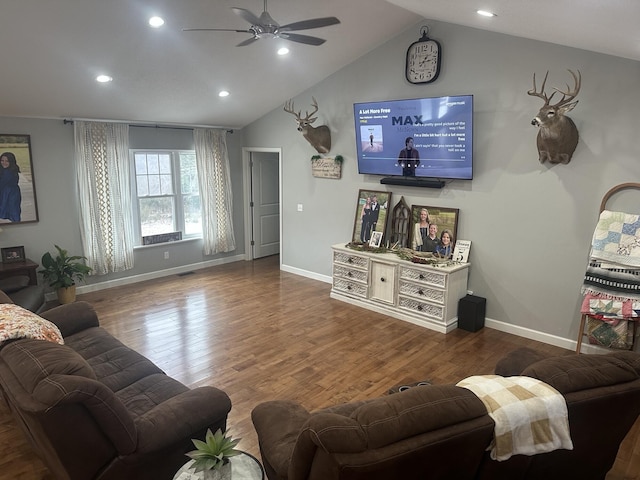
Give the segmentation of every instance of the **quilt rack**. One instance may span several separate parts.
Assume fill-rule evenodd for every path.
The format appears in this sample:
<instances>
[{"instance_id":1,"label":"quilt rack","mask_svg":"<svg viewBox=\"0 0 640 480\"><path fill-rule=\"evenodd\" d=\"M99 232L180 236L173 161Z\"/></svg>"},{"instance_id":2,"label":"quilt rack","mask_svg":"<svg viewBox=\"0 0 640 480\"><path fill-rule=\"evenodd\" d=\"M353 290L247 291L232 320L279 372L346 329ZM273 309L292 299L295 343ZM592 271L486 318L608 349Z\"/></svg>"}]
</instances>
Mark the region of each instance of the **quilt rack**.
<instances>
[{"instance_id":1,"label":"quilt rack","mask_svg":"<svg viewBox=\"0 0 640 480\"><path fill-rule=\"evenodd\" d=\"M640 183L630 182L620 184L612 188L604 195L600 205L600 215L606 208L606 206L611 197L617 193L624 190L633 189L640 190ZM581 318L576 351L579 355L581 349L583 337L588 335L585 329L589 315L585 313L581 313ZM625 320L628 322L628 326L631 330L630 335L631 333L632 342L630 348L633 349L635 342L635 332L637 321ZM640 321L640 318L636 319Z\"/></svg>"}]
</instances>

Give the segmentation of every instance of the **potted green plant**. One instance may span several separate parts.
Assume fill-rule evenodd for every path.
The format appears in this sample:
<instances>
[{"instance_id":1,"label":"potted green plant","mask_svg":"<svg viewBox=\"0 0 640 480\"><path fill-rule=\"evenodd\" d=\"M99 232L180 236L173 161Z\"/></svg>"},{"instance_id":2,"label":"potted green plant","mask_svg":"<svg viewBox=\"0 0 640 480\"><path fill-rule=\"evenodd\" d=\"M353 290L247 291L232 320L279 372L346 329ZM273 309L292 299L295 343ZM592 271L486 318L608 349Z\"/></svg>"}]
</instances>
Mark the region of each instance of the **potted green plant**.
<instances>
[{"instance_id":1,"label":"potted green plant","mask_svg":"<svg viewBox=\"0 0 640 480\"><path fill-rule=\"evenodd\" d=\"M56 289L58 299L61 304L72 303L76 297L76 281L83 281L86 275L90 273L92 269L83 262L87 258L82 256L69 256L67 250L61 248L56 244L57 254L55 257L48 252L43 255L41 261L42 269L38 271L48 283L51 287Z\"/></svg>"},{"instance_id":2,"label":"potted green plant","mask_svg":"<svg viewBox=\"0 0 640 480\"><path fill-rule=\"evenodd\" d=\"M242 452L235 449L240 439L234 439L219 429L213 434L209 428L207 430L204 442L197 439L191 439L196 449L185 454L194 461L191 467L196 472L202 472L204 480L231 480L231 468L230 457L237 455Z\"/></svg>"}]
</instances>

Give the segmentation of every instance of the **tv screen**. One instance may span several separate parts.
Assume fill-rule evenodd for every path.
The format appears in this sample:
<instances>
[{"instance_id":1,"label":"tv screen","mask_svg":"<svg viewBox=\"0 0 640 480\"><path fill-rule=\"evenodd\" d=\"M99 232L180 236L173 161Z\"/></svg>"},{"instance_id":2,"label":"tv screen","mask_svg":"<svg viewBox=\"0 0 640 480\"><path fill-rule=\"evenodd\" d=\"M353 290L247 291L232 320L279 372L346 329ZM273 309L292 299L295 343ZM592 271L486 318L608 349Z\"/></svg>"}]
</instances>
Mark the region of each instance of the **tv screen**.
<instances>
[{"instance_id":1,"label":"tv screen","mask_svg":"<svg viewBox=\"0 0 640 480\"><path fill-rule=\"evenodd\" d=\"M359 173L364 174L451 179L472 179L473 169L473 95L466 95L363 103L354 103L354 112Z\"/></svg>"}]
</instances>

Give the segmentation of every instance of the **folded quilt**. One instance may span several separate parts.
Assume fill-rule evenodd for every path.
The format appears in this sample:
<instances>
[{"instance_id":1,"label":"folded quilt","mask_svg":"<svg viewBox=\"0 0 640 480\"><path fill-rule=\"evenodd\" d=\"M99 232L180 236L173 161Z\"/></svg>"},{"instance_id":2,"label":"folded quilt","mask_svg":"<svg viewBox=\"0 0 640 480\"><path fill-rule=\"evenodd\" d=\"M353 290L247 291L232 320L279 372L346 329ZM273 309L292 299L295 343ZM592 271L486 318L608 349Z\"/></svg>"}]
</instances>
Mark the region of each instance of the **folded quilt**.
<instances>
[{"instance_id":1,"label":"folded quilt","mask_svg":"<svg viewBox=\"0 0 640 480\"><path fill-rule=\"evenodd\" d=\"M483 402L495 424L494 439L489 447L491 459L502 461L518 454L531 455L562 449L572 450L573 446L570 436L566 403L563 396L556 390L540 380L525 376L503 377L496 375L471 376L459 382L457 386L469 389Z\"/></svg>"},{"instance_id":2,"label":"folded quilt","mask_svg":"<svg viewBox=\"0 0 640 480\"><path fill-rule=\"evenodd\" d=\"M629 299L623 300L609 297L608 295L603 295L590 293L586 293L581 308L581 313L606 321L610 321L626 319L637 319L640 315L640 300L633 300Z\"/></svg>"},{"instance_id":3,"label":"folded quilt","mask_svg":"<svg viewBox=\"0 0 640 480\"><path fill-rule=\"evenodd\" d=\"M591 258L629 267L640 267L640 215L604 210L600 214L598 222L592 238Z\"/></svg>"}]
</instances>

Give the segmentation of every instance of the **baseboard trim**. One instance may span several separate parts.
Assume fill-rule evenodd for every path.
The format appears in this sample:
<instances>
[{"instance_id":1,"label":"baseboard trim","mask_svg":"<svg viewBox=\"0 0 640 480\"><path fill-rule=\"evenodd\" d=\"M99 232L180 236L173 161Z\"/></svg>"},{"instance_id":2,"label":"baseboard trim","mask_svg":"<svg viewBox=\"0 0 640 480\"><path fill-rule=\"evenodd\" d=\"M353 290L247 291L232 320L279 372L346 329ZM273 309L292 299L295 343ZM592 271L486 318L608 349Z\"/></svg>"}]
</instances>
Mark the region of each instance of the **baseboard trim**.
<instances>
[{"instance_id":1,"label":"baseboard trim","mask_svg":"<svg viewBox=\"0 0 640 480\"><path fill-rule=\"evenodd\" d=\"M98 282L86 285L81 285L77 286L77 294L87 293L106 289L145 281L169 276L187 272L239 261L246 259L245 254L220 258L209 261L175 267L167 269L110 280L102 282ZM50 301L57 299L56 292L50 292L45 295L45 300Z\"/></svg>"},{"instance_id":2,"label":"baseboard trim","mask_svg":"<svg viewBox=\"0 0 640 480\"><path fill-rule=\"evenodd\" d=\"M282 264L281 266L281 270L298 275L308 278L331 284L333 281L332 277L301 269Z\"/></svg>"}]
</instances>

